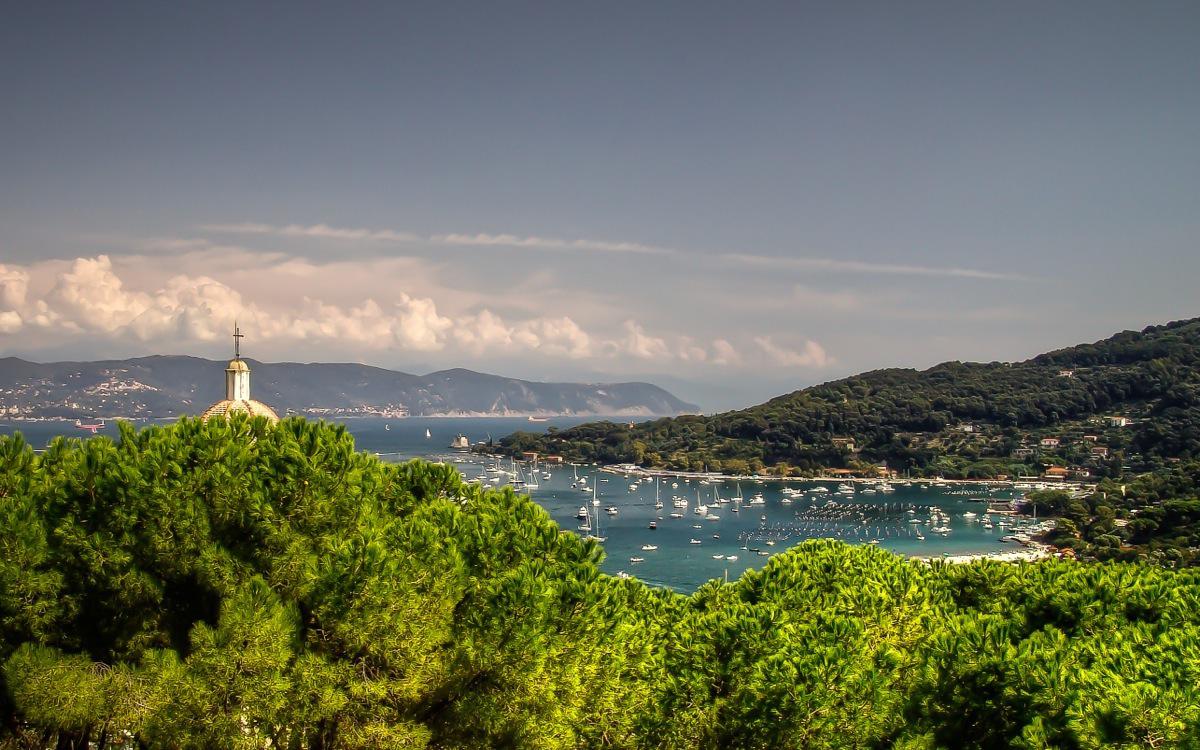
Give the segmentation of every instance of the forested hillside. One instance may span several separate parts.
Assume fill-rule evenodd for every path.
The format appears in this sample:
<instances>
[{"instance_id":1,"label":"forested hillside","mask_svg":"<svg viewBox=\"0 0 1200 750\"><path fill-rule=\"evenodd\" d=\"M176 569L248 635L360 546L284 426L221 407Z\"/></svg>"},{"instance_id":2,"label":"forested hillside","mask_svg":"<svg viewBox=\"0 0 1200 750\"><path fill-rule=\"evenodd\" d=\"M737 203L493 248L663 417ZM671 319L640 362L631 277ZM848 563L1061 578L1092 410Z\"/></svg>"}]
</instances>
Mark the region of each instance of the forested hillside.
<instances>
[{"instance_id":1,"label":"forested hillside","mask_svg":"<svg viewBox=\"0 0 1200 750\"><path fill-rule=\"evenodd\" d=\"M1127 563L929 564L907 561L878 549L825 542L805 543L731 584L712 582L688 597L600 574L601 547L558 529L546 512L524 497L465 484L451 467L418 462L391 466L357 451L344 428L289 419L275 427L240 418L204 424L194 420L84 442L60 440L38 455L18 438L0 438L0 745L11 747L552 748L946 748L1195 748L1200 731L1200 573Z\"/></svg>"},{"instance_id":2,"label":"forested hillside","mask_svg":"<svg viewBox=\"0 0 1200 750\"><path fill-rule=\"evenodd\" d=\"M687 416L637 424L591 423L543 436L518 433L502 441L504 451L530 450L584 460L682 469L788 473L883 463L895 470L955 477L986 477L1038 473L1047 465L1069 466L1089 476L1118 476L1125 470L1151 470L1167 459L1200 457L1200 318L1119 334L1100 342L1059 350L1019 363L945 363L923 371L907 369L878 370L801 390L750 408L707 417Z\"/></svg>"}]
</instances>

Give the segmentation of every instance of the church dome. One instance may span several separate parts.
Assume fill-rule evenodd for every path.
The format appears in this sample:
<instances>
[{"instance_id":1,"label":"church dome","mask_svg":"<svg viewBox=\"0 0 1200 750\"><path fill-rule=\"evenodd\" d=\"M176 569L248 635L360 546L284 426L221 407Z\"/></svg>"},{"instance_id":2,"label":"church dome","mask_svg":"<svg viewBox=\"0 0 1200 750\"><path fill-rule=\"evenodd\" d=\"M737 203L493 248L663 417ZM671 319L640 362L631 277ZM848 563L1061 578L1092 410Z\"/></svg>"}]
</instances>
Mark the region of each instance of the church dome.
<instances>
[{"instance_id":1,"label":"church dome","mask_svg":"<svg viewBox=\"0 0 1200 750\"><path fill-rule=\"evenodd\" d=\"M201 419L206 421L212 417L225 418L236 412L244 412L252 416L265 416L271 424L277 423L279 418L273 409L260 401L249 399L241 399L237 400L223 399L210 406L201 414Z\"/></svg>"},{"instance_id":2,"label":"church dome","mask_svg":"<svg viewBox=\"0 0 1200 750\"><path fill-rule=\"evenodd\" d=\"M243 336L235 323L234 339L235 356L229 363L225 370L226 378L226 393L224 399L213 404L202 413L201 419L206 421L212 418L225 418L235 412L242 412L252 416L263 416L272 424L278 423L279 418L273 409L265 404L250 397L250 366L240 358L240 340Z\"/></svg>"}]
</instances>

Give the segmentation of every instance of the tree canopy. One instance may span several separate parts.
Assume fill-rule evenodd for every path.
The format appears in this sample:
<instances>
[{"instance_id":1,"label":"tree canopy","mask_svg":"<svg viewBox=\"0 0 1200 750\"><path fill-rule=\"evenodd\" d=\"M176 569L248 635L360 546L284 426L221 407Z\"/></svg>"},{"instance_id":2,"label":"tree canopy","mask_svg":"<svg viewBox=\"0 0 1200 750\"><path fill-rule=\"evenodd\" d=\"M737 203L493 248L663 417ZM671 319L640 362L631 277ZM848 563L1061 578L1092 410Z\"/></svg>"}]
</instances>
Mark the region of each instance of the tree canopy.
<instances>
[{"instance_id":1,"label":"tree canopy","mask_svg":"<svg viewBox=\"0 0 1200 750\"><path fill-rule=\"evenodd\" d=\"M7 747L563 748L976 747L1199 747L1200 728L1200 573L1127 562L945 565L905 560L875 548L809 541L732 583L710 582L689 597L599 573L602 547L563 531L528 497L467 484L452 467L417 461L393 465L356 450L344 427L289 418L278 425L239 417L134 430L122 424L119 439L59 440L39 454L17 437L0 438L0 740Z\"/></svg>"}]
</instances>

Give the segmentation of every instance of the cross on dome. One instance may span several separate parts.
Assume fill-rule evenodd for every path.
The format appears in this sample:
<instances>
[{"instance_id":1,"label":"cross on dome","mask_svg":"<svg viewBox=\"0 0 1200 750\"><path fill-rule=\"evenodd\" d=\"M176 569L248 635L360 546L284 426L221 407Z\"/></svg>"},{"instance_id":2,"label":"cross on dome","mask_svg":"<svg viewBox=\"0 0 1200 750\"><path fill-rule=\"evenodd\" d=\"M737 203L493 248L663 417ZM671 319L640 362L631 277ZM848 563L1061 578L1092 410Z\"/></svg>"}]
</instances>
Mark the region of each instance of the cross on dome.
<instances>
[{"instance_id":1,"label":"cross on dome","mask_svg":"<svg viewBox=\"0 0 1200 750\"><path fill-rule=\"evenodd\" d=\"M235 320L233 336L235 357L229 362L225 372L226 376L225 381L226 388L225 398L209 407L201 416L205 420L215 417L224 417L235 411L241 411L257 416L264 416L272 423L278 422L278 417L270 407L252 398L250 394L250 381L251 369L247 363L240 358L240 339L245 338Z\"/></svg>"},{"instance_id":2,"label":"cross on dome","mask_svg":"<svg viewBox=\"0 0 1200 750\"><path fill-rule=\"evenodd\" d=\"M245 337L243 333L242 335L235 319L235 326L233 335L235 350L235 359L240 359L240 339Z\"/></svg>"}]
</instances>

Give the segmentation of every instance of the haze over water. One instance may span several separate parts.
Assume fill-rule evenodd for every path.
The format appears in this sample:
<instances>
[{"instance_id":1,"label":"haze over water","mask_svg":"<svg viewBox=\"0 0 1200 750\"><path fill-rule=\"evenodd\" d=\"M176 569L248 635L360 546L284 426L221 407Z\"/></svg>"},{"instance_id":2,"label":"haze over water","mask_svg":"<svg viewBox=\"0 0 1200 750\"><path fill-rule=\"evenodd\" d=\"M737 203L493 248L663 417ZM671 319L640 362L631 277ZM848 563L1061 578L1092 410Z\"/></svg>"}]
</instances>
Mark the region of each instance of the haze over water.
<instances>
[{"instance_id":1,"label":"haze over water","mask_svg":"<svg viewBox=\"0 0 1200 750\"><path fill-rule=\"evenodd\" d=\"M835 495L836 482L742 481L740 487L744 501L739 512L733 512L734 503L715 505L713 520L694 514L697 498L712 507L714 492L727 499L737 494L739 482L701 484L699 480L663 479L657 491L665 507L655 509L656 483L644 480L631 490L632 478L599 470L599 466L543 466L537 489L523 490L550 513L561 528L578 533L580 506L599 512L599 535L606 537L603 570L613 575L624 571L649 583L687 592L716 577L734 579L750 568L761 568L772 556L806 540L825 537L863 545L877 539L880 546L906 556L970 555L1018 549L999 539L1010 532L1002 528L985 529L977 519L963 518L965 512L984 513L984 498L1008 499L1014 492L979 486L896 486L893 493L864 494L865 484L852 496ZM467 479L496 477L502 487L510 478L485 471L488 466L510 467L510 461L450 452L447 448L453 437L462 432L473 442L505 436L517 430L544 432L549 427L566 428L591 419L561 417L534 424L523 418L461 418L357 419L344 422L354 436L359 449L377 453L386 461L420 458L453 462ZM57 435L89 437L68 422L0 422L0 435L20 431L32 445L40 448ZM951 532L946 537L931 532L927 522L931 507L947 513ZM806 493L789 502L782 490L786 487L829 487L830 493ZM573 486L576 475L588 478L588 487L596 486L598 506L592 506L592 493ZM674 495L688 499L687 509L672 507ZM116 426L110 422L99 434L116 437ZM747 505L754 493L762 493L764 505ZM609 506L618 509L614 516L604 511ZM657 545L657 550L642 550L643 545ZM648 523L657 519L657 529L651 530ZM670 518L672 512L682 512L682 518Z\"/></svg>"}]
</instances>

